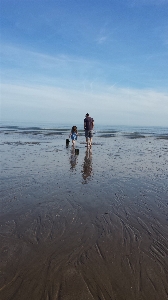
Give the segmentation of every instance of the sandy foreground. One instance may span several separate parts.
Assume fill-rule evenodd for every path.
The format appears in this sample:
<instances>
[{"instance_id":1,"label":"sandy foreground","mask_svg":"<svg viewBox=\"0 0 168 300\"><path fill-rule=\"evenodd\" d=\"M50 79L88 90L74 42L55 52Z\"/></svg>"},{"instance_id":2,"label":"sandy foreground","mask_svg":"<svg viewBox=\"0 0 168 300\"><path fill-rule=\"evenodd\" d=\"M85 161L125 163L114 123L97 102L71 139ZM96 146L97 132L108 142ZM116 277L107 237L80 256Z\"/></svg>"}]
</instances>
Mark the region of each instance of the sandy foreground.
<instances>
[{"instance_id":1,"label":"sandy foreground","mask_svg":"<svg viewBox=\"0 0 168 300\"><path fill-rule=\"evenodd\" d=\"M91 149L85 148L84 137L80 136L76 146L80 155L76 155L71 145L66 149L65 136L55 135L49 137L43 136L34 136L30 134L8 134L3 136L1 142L1 174L0 227L0 300L7 300L107 300L168 300L168 140L151 137L141 138L126 137L120 136L107 138L103 137L94 137L94 143Z\"/></svg>"}]
</instances>

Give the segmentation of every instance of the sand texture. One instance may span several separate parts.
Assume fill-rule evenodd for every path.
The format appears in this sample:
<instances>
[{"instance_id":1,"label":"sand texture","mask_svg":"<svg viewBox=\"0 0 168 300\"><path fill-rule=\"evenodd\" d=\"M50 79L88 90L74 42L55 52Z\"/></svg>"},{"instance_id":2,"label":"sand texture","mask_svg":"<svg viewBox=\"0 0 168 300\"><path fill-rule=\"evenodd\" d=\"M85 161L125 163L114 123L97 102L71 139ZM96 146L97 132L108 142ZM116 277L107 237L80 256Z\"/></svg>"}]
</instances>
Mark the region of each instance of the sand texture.
<instances>
[{"instance_id":1,"label":"sand texture","mask_svg":"<svg viewBox=\"0 0 168 300\"><path fill-rule=\"evenodd\" d=\"M168 142L167 138L120 136L111 135L108 139L104 134L100 137L94 137L94 143L91 149L86 148L84 142L84 136L80 135L76 147L79 151L79 155L75 155L75 150L70 146L66 147L64 136L57 134L36 135L31 132L23 134L9 132L7 135L1 134L1 169L0 232L0 300L7 300L144 300L168 300Z\"/></svg>"}]
</instances>

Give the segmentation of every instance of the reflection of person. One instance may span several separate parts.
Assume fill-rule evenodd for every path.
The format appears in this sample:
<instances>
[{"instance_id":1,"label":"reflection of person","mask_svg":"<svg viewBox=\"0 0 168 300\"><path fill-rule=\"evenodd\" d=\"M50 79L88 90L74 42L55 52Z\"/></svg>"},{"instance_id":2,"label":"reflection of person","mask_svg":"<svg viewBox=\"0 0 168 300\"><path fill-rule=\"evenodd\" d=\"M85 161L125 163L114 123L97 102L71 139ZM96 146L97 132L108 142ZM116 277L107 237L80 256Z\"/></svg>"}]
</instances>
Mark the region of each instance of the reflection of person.
<instances>
[{"instance_id":1,"label":"reflection of person","mask_svg":"<svg viewBox=\"0 0 168 300\"><path fill-rule=\"evenodd\" d=\"M83 165L82 176L84 180L84 183L87 183L87 178L88 180L92 173L92 153L91 149L87 149L85 153L84 161Z\"/></svg>"},{"instance_id":2,"label":"reflection of person","mask_svg":"<svg viewBox=\"0 0 168 300\"><path fill-rule=\"evenodd\" d=\"M91 145L92 144L93 130L94 126L94 122L93 118L90 117L88 113L87 113L84 120L84 127L86 140L87 146Z\"/></svg>"},{"instance_id":3,"label":"reflection of person","mask_svg":"<svg viewBox=\"0 0 168 300\"><path fill-rule=\"evenodd\" d=\"M73 126L71 130L71 132L69 136L69 139L71 137L73 147L75 144L75 140L76 142L78 134L77 127L75 126Z\"/></svg>"},{"instance_id":4,"label":"reflection of person","mask_svg":"<svg viewBox=\"0 0 168 300\"><path fill-rule=\"evenodd\" d=\"M73 170L75 167L77 163L77 157L79 157L75 155L75 148L72 146L70 158L70 162L71 168L69 169Z\"/></svg>"}]
</instances>

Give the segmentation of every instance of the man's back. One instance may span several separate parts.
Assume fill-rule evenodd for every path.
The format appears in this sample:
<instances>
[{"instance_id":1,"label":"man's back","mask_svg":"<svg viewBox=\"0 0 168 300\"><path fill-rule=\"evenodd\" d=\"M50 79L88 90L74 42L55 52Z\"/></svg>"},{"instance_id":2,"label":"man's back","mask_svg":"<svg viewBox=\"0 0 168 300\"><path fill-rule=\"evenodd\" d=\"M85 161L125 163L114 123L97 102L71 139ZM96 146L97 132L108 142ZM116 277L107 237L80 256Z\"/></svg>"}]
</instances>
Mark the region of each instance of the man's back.
<instances>
[{"instance_id":1,"label":"man's back","mask_svg":"<svg viewBox=\"0 0 168 300\"><path fill-rule=\"evenodd\" d=\"M93 118L92 118L88 116L84 119L85 127L85 129L88 130L92 130L93 128L93 122L94 122Z\"/></svg>"}]
</instances>

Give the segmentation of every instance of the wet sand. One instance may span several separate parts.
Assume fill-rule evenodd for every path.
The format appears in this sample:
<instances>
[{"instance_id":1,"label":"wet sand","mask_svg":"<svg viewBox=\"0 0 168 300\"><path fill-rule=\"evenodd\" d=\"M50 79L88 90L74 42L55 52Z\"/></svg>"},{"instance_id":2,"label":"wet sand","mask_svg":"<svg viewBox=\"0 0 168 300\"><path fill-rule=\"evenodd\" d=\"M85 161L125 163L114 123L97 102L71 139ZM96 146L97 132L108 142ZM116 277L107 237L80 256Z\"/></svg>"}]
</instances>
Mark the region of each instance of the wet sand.
<instances>
[{"instance_id":1,"label":"wet sand","mask_svg":"<svg viewBox=\"0 0 168 300\"><path fill-rule=\"evenodd\" d=\"M0 268L0 299L5 300L92 300L114 300L168 300L168 142L166 138L127 136L94 137L94 143L91 149L85 148L84 137L80 136L76 146L79 150L78 156L70 145L67 149L65 143L66 137L57 134L47 135L36 135L32 133L22 134L9 133L1 136L1 173L0 252L1 257Z\"/></svg>"}]
</instances>

